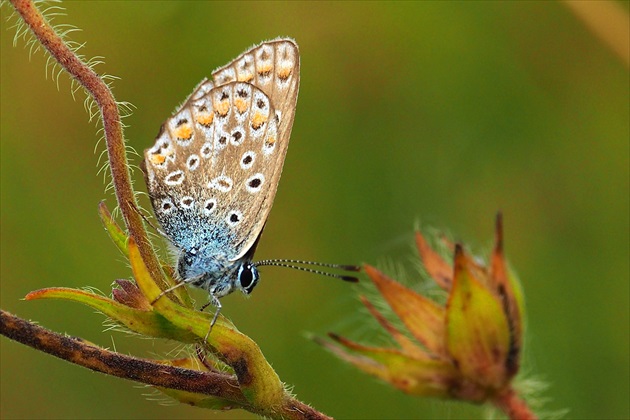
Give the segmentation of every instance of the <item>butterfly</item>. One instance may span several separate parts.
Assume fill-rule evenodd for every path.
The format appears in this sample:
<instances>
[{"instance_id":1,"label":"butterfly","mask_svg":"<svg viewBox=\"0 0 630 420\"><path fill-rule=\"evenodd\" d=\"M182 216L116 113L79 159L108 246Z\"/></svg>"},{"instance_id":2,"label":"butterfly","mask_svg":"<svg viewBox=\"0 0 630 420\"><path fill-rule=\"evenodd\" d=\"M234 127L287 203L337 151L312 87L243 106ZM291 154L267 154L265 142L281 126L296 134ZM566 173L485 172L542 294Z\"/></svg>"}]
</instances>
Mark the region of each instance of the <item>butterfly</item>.
<instances>
[{"instance_id":1,"label":"butterfly","mask_svg":"<svg viewBox=\"0 0 630 420\"><path fill-rule=\"evenodd\" d=\"M249 295L261 279L257 267L264 265L281 265L313 272L319 271L291 265L295 262L357 271L357 267L313 263L296 260L269 260L253 263L252 259L273 203L286 155L295 114L300 80L300 61L298 47L293 39L279 38L251 48L226 65L212 72L211 78L202 81L188 98L162 126L154 145L144 152L143 171L154 213L165 235L176 249L178 253L176 271L181 282L165 292L187 283L208 290L211 302L217 309L211 325L216 322L221 306L219 299L237 289ZM357 281L354 277L322 273L350 281Z\"/></svg>"}]
</instances>

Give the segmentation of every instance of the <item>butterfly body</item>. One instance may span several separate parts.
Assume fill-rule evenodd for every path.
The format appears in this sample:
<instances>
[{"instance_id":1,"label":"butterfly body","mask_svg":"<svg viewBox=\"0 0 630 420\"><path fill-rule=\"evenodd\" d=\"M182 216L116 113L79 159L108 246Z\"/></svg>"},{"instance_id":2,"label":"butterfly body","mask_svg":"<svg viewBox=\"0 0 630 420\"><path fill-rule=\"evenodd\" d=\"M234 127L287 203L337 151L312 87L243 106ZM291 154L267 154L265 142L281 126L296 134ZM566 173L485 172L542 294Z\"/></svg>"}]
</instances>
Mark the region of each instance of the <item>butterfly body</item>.
<instances>
[{"instance_id":1,"label":"butterfly body","mask_svg":"<svg viewBox=\"0 0 630 420\"><path fill-rule=\"evenodd\" d=\"M150 199L157 219L163 231L178 253L177 272L181 281L208 290L212 303L220 307L217 300L237 289L249 295L258 281L258 271L251 261L274 199L289 141L299 86L299 56L297 46L291 39L277 39L253 47L228 64L212 73L212 79L202 81L179 109L163 125L152 148L145 150L143 166Z\"/></svg>"}]
</instances>

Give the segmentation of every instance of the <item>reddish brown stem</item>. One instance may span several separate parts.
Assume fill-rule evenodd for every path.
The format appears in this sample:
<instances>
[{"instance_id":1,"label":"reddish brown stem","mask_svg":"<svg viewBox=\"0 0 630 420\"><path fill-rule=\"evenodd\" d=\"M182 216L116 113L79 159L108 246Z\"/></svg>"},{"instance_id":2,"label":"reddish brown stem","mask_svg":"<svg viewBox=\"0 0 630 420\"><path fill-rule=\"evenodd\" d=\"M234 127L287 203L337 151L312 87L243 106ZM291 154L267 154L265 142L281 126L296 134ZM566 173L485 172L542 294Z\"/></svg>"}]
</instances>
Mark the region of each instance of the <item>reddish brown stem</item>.
<instances>
[{"instance_id":1,"label":"reddish brown stem","mask_svg":"<svg viewBox=\"0 0 630 420\"><path fill-rule=\"evenodd\" d=\"M536 415L531 410L528 406L525 401L520 398L512 388L509 389L497 395L493 400L494 405L506 414L510 419L517 420L533 420L537 419Z\"/></svg>"},{"instance_id":2,"label":"reddish brown stem","mask_svg":"<svg viewBox=\"0 0 630 420\"><path fill-rule=\"evenodd\" d=\"M236 376L218 372L204 372L161 364L154 361L127 356L106 350L78 339L58 334L15 316L0 309L0 334L36 349L95 371L149 385L213 396L231 401L240 406L248 406L252 412L277 418L301 420L308 419L329 419L329 417L315 410L309 406L291 397L286 398L281 407L276 407L273 413L250 405L240 389Z\"/></svg>"},{"instance_id":3,"label":"reddish brown stem","mask_svg":"<svg viewBox=\"0 0 630 420\"><path fill-rule=\"evenodd\" d=\"M128 163L125 151L122 126L117 103L110 90L100 76L81 60L75 54L57 34L31 0L9 0L38 40L64 69L83 86L96 102L101 113L104 129L112 178L117 200L130 235L137 243L141 254L152 276L163 288L167 288L167 282L162 273L155 253L150 244L139 213L135 209L137 205L131 183Z\"/></svg>"},{"instance_id":4,"label":"reddish brown stem","mask_svg":"<svg viewBox=\"0 0 630 420\"><path fill-rule=\"evenodd\" d=\"M95 371L122 378L136 381L150 385L191 392L213 395L233 401L239 404L247 404L247 400L240 391L238 382L235 376L214 372L203 372L169 366L151 361L128 356L115 353L85 342L80 339L61 335L24 320L0 309L0 334L36 349Z\"/></svg>"}]
</instances>

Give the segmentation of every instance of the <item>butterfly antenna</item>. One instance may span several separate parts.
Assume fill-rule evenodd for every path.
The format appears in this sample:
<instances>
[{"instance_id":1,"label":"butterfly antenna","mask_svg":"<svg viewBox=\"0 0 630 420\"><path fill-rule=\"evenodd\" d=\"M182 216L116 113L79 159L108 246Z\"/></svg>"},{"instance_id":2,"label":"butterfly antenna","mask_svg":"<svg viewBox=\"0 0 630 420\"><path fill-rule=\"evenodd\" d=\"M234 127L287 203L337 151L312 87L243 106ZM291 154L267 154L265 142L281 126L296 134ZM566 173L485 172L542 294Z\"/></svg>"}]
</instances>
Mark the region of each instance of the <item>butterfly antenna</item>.
<instances>
[{"instance_id":1,"label":"butterfly antenna","mask_svg":"<svg viewBox=\"0 0 630 420\"><path fill-rule=\"evenodd\" d=\"M264 260L256 262L253 265L257 267L266 266L273 266L289 268L311 273L340 279L344 281L355 283L359 281L357 277L353 276L338 274L312 268L299 266L302 265L306 265L329 268L347 271L357 272L361 270L360 266L351 265L331 264L308 261L287 259L272 259L270 260Z\"/></svg>"}]
</instances>

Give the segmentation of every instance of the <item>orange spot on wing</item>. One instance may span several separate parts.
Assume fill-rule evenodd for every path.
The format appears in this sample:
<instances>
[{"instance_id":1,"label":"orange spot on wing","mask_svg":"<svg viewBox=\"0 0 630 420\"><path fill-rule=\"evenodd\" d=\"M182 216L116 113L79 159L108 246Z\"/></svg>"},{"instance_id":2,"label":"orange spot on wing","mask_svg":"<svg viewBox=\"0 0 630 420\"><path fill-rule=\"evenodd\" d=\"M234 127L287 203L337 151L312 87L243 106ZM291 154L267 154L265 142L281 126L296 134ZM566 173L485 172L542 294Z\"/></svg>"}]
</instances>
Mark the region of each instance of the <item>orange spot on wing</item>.
<instances>
[{"instance_id":1,"label":"orange spot on wing","mask_svg":"<svg viewBox=\"0 0 630 420\"><path fill-rule=\"evenodd\" d=\"M291 67L284 67L286 68L281 68L277 73L278 78L282 80L285 80L289 78L291 74L292 70Z\"/></svg>"},{"instance_id":2,"label":"orange spot on wing","mask_svg":"<svg viewBox=\"0 0 630 420\"><path fill-rule=\"evenodd\" d=\"M239 113L244 113L247 109L247 104L243 99L239 98L236 98L234 102L235 106L237 109Z\"/></svg>"},{"instance_id":3,"label":"orange spot on wing","mask_svg":"<svg viewBox=\"0 0 630 420\"><path fill-rule=\"evenodd\" d=\"M257 73L262 76L267 75L271 72L273 67L272 64L268 63L270 64L261 64L261 65L257 67Z\"/></svg>"},{"instance_id":4,"label":"orange spot on wing","mask_svg":"<svg viewBox=\"0 0 630 420\"><path fill-rule=\"evenodd\" d=\"M214 116L214 114L212 113L204 113L198 115L196 121L200 124L204 126L208 126L212 124Z\"/></svg>"},{"instance_id":5,"label":"orange spot on wing","mask_svg":"<svg viewBox=\"0 0 630 420\"><path fill-rule=\"evenodd\" d=\"M159 165L165 162L166 158L164 155L158 154L154 154L149 157L150 162L154 165Z\"/></svg>"},{"instance_id":6,"label":"orange spot on wing","mask_svg":"<svg viewBox=\"0 0 630 420\"><path fill-rule=\"evenodd\" d=\"M214 105L214 108L217 113L221 116L226 116L229 110L229 102L227 101L223 101Z\"/></svg>"},{"instance_id":7,"label":"orange spot on wing","mask_svg":"<svg viewBox=\"0 0 630 420\"><path fill-rule=\"evenodd\" d=\"M267 121L267 117L259 112L256 112L253 117L252 120L251 125L253 129L258 129Z\"/></svg>"},{"instance_id":8,"label":"orange spot on wing","mask_svg":"<svg viewBox=\"0 0 630 420\"><path fill-rule=\"evenodd\" d=\"M175 136L180 139L187 140L191 138L193 133L192 128L189 124L185 124L175 129Z\"/></svg>"},{"instance_id":9,"label":"orange spot on wing","mask_svg":"<svg viewBox=\"0 0 630 420\"><path fill-rule=\"evenodd\" d=\"M251 73L245 73L243 74L239 74L238 77L238 81L241 82L249 82L253 79L254 75Z\"/></svg>"}]
</instances>

